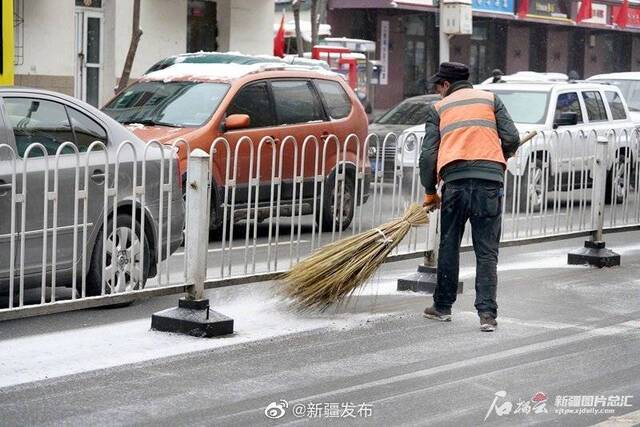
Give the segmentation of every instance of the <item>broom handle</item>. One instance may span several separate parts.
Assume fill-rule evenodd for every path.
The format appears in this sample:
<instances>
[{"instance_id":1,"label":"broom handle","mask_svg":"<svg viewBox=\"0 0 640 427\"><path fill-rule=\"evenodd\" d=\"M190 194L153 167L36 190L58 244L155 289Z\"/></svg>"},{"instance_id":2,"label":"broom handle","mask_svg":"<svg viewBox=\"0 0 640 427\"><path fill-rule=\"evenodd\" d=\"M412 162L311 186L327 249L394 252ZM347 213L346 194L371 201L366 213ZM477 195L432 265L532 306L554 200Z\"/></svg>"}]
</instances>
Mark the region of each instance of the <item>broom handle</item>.
<instances>
[{"instance_id":1,"label":"broom handle","mask_svg":"<svg viewBox=\"0 0 640 427\"><path fill-rule=\"evenodd\" d=\"M536 136L538 132L537 131L533 131L528 134L521 140L519 145L523 145L532 139Z\"/></svg>"}]
</instances>

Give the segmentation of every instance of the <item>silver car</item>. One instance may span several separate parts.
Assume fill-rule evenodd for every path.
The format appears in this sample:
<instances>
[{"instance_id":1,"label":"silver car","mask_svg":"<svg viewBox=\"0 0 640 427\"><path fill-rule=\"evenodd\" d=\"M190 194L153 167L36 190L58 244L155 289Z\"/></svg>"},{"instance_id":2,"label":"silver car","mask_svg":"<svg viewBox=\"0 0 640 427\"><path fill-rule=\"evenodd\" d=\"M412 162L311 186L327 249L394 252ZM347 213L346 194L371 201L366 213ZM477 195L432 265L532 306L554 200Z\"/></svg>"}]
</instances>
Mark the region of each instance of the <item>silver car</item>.
<instances>
[{"instance_id":1,"label":"silver car","mask_svg":"<svg viewBox=\"0 0 640 427\"><path fill-rule=\"evenodd\" d=\"M180 246L183 236L184 208L175 152L158 144L146 144L107 115L79 100L53 92L34 89L0 88L0 296L16 295L21 306L24 288L42 287L42 298L44 303L45 287L74 286L82 297L143 289L147 279L156 275L158 265Z\"/></svg>"}]
</instances>

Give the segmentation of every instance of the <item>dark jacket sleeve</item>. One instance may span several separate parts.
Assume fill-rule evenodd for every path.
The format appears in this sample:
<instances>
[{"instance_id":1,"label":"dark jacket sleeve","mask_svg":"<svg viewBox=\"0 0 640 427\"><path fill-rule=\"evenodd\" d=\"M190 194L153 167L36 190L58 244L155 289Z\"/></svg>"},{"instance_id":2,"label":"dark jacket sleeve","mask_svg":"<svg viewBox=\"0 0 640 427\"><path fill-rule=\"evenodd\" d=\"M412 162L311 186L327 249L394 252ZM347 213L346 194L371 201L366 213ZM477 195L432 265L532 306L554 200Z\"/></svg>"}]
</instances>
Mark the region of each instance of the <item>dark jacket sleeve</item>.
<instances>
[{"instance_id":1,"label":"dark jacket sleeve","mask_svg":"<svg viewBox=\"0 0 640 427\"><path fill-rule=\"evenodd\" d=\"M437 162L440 139L439 125L440 119L438 114L432 104L427 111L425 129L425 133L419 160L420 174L421 182L427 194L433 194L436 192L437 178Z\"/></svg>"},{"instance_id":2,"label":"dark jacket sleeve","mask_svg":"<svg viewBox=\"0 0 640 427\"><path fill-rule=\"evenodd\" d=\"M498 96L496 94L494 100L494 104L497 128L498 134L502 145L502 149L506 159L512 157L515 153L520 143L519 133L512 119L504 105Z\"/></svg>"}]
</instances>

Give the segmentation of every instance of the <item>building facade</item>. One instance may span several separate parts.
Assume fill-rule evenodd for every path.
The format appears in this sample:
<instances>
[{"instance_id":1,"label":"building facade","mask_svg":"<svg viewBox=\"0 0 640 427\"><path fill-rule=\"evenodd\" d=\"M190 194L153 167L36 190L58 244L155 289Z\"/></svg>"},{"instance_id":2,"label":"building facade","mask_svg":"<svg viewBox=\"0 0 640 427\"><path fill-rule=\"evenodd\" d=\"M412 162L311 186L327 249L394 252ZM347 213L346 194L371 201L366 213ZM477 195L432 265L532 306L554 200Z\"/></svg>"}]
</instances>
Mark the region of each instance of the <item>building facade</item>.
<instances>
[{"instance_id":1,"label":"building facade","mask_svg":"<svg viewBox=\"0 0 640 427\"><path fill-rule=\"evenodd\" d=\"M593 1L593 18L576 24L575 19L580 2L568 0L529 0L527 13L518 15L518 0L473 0L473 35L452 37L450 47L450 60L469 64L472 82L477 83L489 77L493 69L498 68L508 74L526 70L568 73L573 70L582 78L601 73L610 72L640 70L640 4L631 3L627 27L619 28L613 24L615 15L623 2ZM436 71L439 56L438 19L438 4L433 0L330 0L327 18L334 35L376 40L379 54L387 73L376 88L375 102L376 108L388 108L406 97L421 94L426 90L425 79Z\"/></svg>"},{"instance_id":2,"label":"building facade","mask_svg":"<svg viewBox=\"0 0 640 427\"><path fill-rule=\"evenodd\" d=\"M133 0L14 0L14 81L16 85L51 89L77 97L97 106L101 106L112 97L124 64L131 39ZM272 54L272 46L274 13L273 0L142 0L140 26L143 32L135 57L131 77L136 78L157 61L168 56L187 52L208 51L238 51L250 54Z\"/></svg>"}]
</instances>

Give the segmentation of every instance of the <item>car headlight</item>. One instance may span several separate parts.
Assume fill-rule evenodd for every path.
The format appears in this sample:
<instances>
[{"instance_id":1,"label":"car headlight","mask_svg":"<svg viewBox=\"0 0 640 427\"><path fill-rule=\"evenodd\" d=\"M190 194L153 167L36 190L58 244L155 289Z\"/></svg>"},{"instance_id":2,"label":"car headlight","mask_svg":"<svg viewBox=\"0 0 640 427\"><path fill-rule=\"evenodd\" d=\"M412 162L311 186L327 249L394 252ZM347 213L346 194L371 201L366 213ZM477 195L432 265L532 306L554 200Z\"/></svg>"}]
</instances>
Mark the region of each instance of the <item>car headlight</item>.
<instances>
[{"instance_id":1,"label":"car headlight","mask_svg":"<svg viewBox=\"0 0 640 427\"><path fill-rule=\"evenodd\" d=\"M417 139L415 135L416 134L410 134L405 140L404 147L407 152L409 152L413 151L416 147Z\"/></svg>"}]
</instances>

